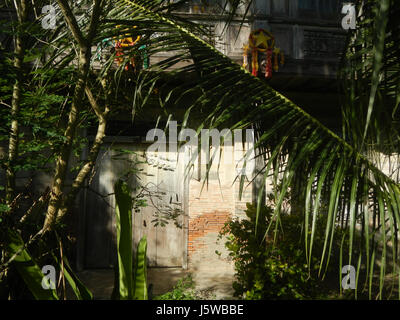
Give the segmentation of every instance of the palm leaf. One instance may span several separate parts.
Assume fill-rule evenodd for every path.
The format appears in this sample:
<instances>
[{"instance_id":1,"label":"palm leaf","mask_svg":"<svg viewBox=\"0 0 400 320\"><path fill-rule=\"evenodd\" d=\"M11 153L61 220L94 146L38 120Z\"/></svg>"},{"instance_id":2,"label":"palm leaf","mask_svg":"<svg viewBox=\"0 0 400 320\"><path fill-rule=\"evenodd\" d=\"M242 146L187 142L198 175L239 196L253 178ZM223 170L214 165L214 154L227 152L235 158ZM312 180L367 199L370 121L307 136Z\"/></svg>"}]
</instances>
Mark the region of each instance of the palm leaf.
<instances>
[{"instance_id":1,"label":"palm leaf","mask_svg":"<svg viewBox=\"0 0 400 320\"><path fill-rule=\"evenodd\" d=\"M345 119L344 128L345 135L350 139L354 145L364 152L368 149L379 149L384 152L393 151L398 152L398 104L400 100L399 74L400 70L399 57L400 51L398 46L400 26L397 22L397 18L400 11L400 5L398 1L388 0L381 1L365 0L357 1L357 7L360 13L357 22L357 29L349 33L349 44L345 55L344 55L340 74L346 98L343 102L343 111Z\"/></svg>"},{"instance_id":2,"label":"palm leaf","mask_svg":"<svg viewBox=\"0 0 400 320\"><path fill-rule=\"evenodd\" d=\"M305 221L312 224L306 251L312 254L312 244L314 240L316 215L322 213L320 209L322 202L327 202L327 218L322 256L322 261L328 263L335 235L333 230L339 225L350 226L350 259L355 248L354 235L363 226L361 233L365 244L371 245L374 240L369 237L370 232L383 232L384 224L390 223L395 234L398 229L399 204L400 196L397 182L386 175L364 154L360 153L358 144L352 145L353 139L347 141L340 137L294 103L242 68L192 32L173 19L171 15L165 15L161 12L156 13L151 9L157 4L153 1L132 1L126 0L117 2L119 8L128 7L131 13L121 12L125 19L140 26L142 34L160 32L164 35L157 41L144 41L148 49L149 55L171 51L175 53L174 60L170 57L154 64L151 69L140 74L137 80L143 88L156 82L165 90L173 86L176 93L169 96L167 107L185 99L187 107L196 119L202 119L198 128L246 128L258 123L259 137L255 147L274 157L269 159L270 163L277 159L289 158L287 165L283 167L282 189L278 197L275 220L279 222L280 208L285 194L292 185L294 174L299 168L305 168L306 186L315 181L317 189L309 187L305 189L304 199L307 199L305 215ZM185 66L179 66L160 82L163 72L170 70L172 66L189 58ZM373 226L367 211L373 206L380 212L373 215L372 219L380 216ZM372 267L375 262L375 255L370 256L368 251L367 261ZM178 84L177 80L187 74L191 75L185 83ZM386 256L384 257L381 278L385 273ZM386 240L381 237L379 244L385 247ZM396 255L393 255L393 263L397 263ZM389 17L388 25L392 24Z\"/></svg>"}]
</instances>

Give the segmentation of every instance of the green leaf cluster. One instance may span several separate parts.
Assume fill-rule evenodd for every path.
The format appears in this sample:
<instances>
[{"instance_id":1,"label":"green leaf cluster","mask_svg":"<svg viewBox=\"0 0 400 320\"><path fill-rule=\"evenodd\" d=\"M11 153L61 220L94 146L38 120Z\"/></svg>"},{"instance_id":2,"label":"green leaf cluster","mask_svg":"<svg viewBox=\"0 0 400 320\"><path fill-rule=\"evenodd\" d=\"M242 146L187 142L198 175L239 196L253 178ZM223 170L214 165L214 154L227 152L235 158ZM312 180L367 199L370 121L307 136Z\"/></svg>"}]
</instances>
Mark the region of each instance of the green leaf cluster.
<instances>
[{"instance_id":1,"label":"green leaf cluster","mask_svg":"<svg viewBox=\"0 0 400 320\"><path fill-rule=\"evenodd\" d=\"M177 282L172 290L161 295L154 297L154 300L201 300L202 298L200 294L195 290L195 283L193 279L191 274L184 277Z\"/></svg>"},{"instance_id":2,"label":"green leaf cluster","mask_svg":"<svg viewBox=\"0 0 400 320\"><path fill-rule=\"evenodd\" d=\"M225 245L234 262L235 268L235 281L233 285L235 296L250 300L277 299L320 299L338 297L339 290L337 286L339 275L338 268L340 245L340 236L335 242L332 252L332 260L325 277L319 276L318 271L320 263L320 257L315 253L308 265L304 248L304 221L302 216L285 213L281 215L281 227L274 236L266 236L266 231L273 216L274 209L270 206L264 206L259 213L258 222L256 222L256 207L247 203L246 218L240 219L234 219L227 222L220 234L227 237ZM315 244L317 253L322 251L323 237L323 232L317 232Z\"/></svg>"}]
</instances>

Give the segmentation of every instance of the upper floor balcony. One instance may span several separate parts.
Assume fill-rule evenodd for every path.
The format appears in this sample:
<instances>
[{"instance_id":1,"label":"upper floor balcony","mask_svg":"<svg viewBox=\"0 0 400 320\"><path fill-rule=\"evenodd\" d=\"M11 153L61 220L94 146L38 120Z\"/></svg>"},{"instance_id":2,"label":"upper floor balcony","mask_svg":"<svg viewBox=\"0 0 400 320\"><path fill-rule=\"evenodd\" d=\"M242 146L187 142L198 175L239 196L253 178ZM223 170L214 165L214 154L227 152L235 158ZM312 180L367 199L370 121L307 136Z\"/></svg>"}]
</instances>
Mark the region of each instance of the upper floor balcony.
<instances>
[{"instance_id":1,"label":"upper floor balcony","mask_svg":"<svg viewBox=\"0 0 400 320\"><path fill-rule=\"evenodd\" d=\"M334 0L256 0L250 5L245 20L243 16L247 9L245 2L239 9L238 13L228 27L224 29L226 20L221 14L224 1L218 0L192 0L178 10L180 14L192 20L207 24L210 29L210 36L214 38L214 43L217 49L239 63L242 63L243 55L243 46L247 44L250 32L260 28L264 29L272 33L275 38L276 46L282 50L286 57L284 67L279 69L280 76L288 75L320 77L325 78L335 78L339 60L344 48L346 33L341 26L341 21L344 15L341 13L342 1Z\"/></svg>"}]
</instances>

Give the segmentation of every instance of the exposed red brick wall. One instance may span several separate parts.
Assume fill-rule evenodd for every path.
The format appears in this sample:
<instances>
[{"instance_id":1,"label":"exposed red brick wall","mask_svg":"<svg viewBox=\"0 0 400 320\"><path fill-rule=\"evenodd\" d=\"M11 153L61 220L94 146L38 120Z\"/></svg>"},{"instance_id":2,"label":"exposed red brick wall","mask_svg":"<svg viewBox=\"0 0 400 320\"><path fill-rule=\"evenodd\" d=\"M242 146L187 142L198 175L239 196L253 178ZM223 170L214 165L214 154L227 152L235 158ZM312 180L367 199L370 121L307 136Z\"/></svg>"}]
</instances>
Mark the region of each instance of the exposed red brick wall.
<instances>
[{"instance_id":1,"label":"exposed red brick wall","mask_svg":"<svg viewBox=\"0 0 400 320\"><path fill-rule=\"evenodd\" d=\"M224 225L231 215L229 212L216 210L216 211L210 213L206 213L199 216L195 218L189 220L188 248L189 258L195 251L200 250L208 245L204 240L204 236L211 232L215 233L219 233L221 229Z\"/></svg>"},{"instance_id":2,"label":"exposed red brick wall","mask_svg":"<svg viewBox=\"0 0 400 320\"><path fill-rule=\"evenodd\" d=\"M208 185L203 187L203 183L199 181L193 180L190 182L189 197L189 219L188 242L188 251L189 265L193 260L196 252L196 260L208 259L218 257L214 252L218 234L225 223L234 211L234 191L231 185L221 185L216 181L210 181ZM215 257L210 257L210 255L215 255Z\"/></svg>"},{"instance_id":3,"label":"exposed red brick wall","mask_svg":"<svg viewBox=\"0 0 400 320\"><path fill-rule=\"evenodd\" d=\"M197 167L196 179L190 179L189 188L189 210L188 214L189 218L188 243L188 260L189 266L196 267L196 265L203 263L209 264L211 268L221 266L221 261L227 259L228 253L225 247L225 240L218 241L218 235L228 219L240 215L245 207L245 203L251 201L251 187L245 187L242 199L239 199L239 185L240 179L235 180L237 173L235 168L235 164L226 164L222 161L220 167L216 168L210 170L207 183L204 184L205 174L205 168L201 166L201 170ZM220 253L218 256L215 251Z\"/></svg>"}]
</instances>

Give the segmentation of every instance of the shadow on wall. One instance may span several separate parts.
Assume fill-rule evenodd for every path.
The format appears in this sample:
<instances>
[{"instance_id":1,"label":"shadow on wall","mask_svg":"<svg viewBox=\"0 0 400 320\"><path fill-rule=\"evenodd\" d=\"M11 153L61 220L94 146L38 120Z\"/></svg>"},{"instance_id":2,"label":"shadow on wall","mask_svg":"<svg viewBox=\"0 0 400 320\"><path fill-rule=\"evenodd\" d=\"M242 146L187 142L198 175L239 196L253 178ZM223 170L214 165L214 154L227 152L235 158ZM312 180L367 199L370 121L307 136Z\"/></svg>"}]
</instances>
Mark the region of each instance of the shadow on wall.
<instances>
[{"instance_id":1,"label":"shadow on wall","mask_svg":"<svg viewBox=\"0 0 400 320\"><path fill-rule=\"evenodd\" d=\"M116 261L116 237L114 184L117 180L135 167L135 170L143 170L136 175L130 175L128 183L132 189L138 186L147 186L144 195L148 205L140 208L139 212L133 212L133 227L134 249L142 237L146 235L148 240L148 266L167 267L173 267L182 266L183 242L182 229L175 226L173 218L170 217L165 226L155 224L162 219L166 220L167 213L175 212L174 208L180 206L174 202L182 202L182 196L180 192L181 184L178 178L176 171L163 169L159 167L149 165L139 156L139 163L134 164L134 158L145 150L145 145L130 143L116 143L111 146L107 145L101 153L96 166L96 171L89 188L81 201L86 209L86 216L82 220L80 230L80 237L78 258L81 269L97 269L112 268ZM122 156L122 161L115 159L118 152L123 149L130 151ZM141 188L137 192L142 192Z\"/></svg>"}]
</instances>

